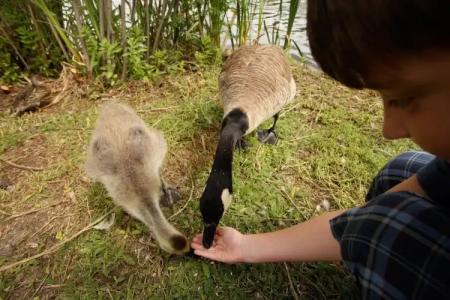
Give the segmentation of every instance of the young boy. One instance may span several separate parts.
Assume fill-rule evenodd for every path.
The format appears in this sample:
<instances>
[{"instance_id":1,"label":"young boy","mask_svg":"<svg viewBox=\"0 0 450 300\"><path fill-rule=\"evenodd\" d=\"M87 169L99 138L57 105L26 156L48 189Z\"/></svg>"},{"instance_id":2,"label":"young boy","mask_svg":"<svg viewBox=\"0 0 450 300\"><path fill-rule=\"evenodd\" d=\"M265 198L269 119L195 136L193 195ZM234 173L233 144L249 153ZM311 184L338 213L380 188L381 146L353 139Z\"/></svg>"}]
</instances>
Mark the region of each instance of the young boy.
<instances>
[{"instance_id":1,"label":"young boy","mask_svg":"<svg viewBox=\"0 0 450 300\"><path fill-rule=\"evenodd\" d=\"M222 228L218 230L213 247L209 249L202 248L201 235L197 235L191 244L197 255L228 263L246 262L309 261L343 261L348 270L354 275L361 289L363 298L400 299L449 299L450 295L450 35L450 0L309 0L308 5L308 34L313 55L325 73L349 87L375 89L381 94L384 106L384 136L389 139L410 138L427 152L410 152L400 155L385 166L374 180L367 195L365 205L353 209L330 212L293 227L270 233L244 235L231 228Z\"/></svg>"}]
</instances>

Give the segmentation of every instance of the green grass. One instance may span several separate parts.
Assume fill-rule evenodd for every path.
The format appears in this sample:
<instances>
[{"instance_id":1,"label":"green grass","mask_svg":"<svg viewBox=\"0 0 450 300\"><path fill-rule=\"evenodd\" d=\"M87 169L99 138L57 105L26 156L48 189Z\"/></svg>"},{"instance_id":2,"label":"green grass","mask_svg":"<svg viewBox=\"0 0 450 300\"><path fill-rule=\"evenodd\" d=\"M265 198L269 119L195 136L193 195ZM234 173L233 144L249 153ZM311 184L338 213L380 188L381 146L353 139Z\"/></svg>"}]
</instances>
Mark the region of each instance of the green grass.
<instances>
[{"instance_id":1,"label":"green grass","mask_svg":"<svg viewBox=\"0 0 450 300\"><path fill-rule=\"evenodd\" d=\"M248 138L252 146L249 150L235 153L234 168L235 200L223 220L224 225L233 226L244 232L263 232L292 225L319 214L314 207L322 200L328 200L333 209L349 208L362 203L372 177L393 156L414 146L407 141L389 142L381 137L381 102L374 93L349 91L318 73L296 66L295 71L299 91L294 102L288 106L278 123L279 144L275 146L260 145L252 135ZM244 298L277 299L292 298L285 266L281 264L227 265L184 257L170 257L157 247L148 228L116 208L116 223L110 231L88 231L53 254L22 265L0 275L0 298L28 298L37 296L41 298L112 299L175 299L240 299ZM8 226L17 235L26 234L21 241L0 237L2 245L13 243L13 252L0 258L0 266L43 251L60 240L70 236L107 211L114 207L103 186L86 180L83 168L86 147L97 116L100 101L87 98L67 99L58 109L25 115L21 118L0 117L0 157L24 165L45 167L43 171L35 172L21 171L1 164L0 176L9 178L15 185L12 191L0 191L0 209L5 213L14 214L55 203L63 204L3 223L7 215L0 215L0 226ZM164 174L168 181L180 189L184 199L173 208L164 210L168 217L186 204L192 191L192 198L184 211L173 220L176 227L191 237L202 229L198 200L209 172L217 141L221 118L216 81L219 69L213 68L200 73L167 77L162 88L136 83L126 92L127 86L106 92L103 98L115 96L134 107L148 124L164 131L169 147ZM349 274L339 265L327 263L289 263L288 270L301 299L346 299L357 298L356 288ZM29 242L37 242L38 248L31 248ZM262 126L270 127L270 120Z\"/></svg>"}]
</instances>

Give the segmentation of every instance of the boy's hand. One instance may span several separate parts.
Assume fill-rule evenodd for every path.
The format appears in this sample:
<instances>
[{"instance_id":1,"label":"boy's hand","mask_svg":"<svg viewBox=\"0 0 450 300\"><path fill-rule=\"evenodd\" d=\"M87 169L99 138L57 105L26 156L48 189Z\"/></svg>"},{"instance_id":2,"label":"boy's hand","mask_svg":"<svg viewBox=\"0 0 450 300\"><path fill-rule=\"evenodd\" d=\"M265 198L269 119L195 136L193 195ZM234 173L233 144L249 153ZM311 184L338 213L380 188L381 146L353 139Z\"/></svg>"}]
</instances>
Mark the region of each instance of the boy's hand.
<instances>
[{"instance_id":1,"label":"boy's hand","mask_svg":"<svg viewBox=\"0 0 450 300\"><path fill-rule=\"evenodd\" d=\"M217 229L212 247L208 249L205 249L202 244L202 234L197 234L192 241L191 246L194 250L194 254L201 256L214 260L226 263L236 263L244 261L244 254L245 250L243 244L244 244L245 236L236 230L228 227L227 227Z\"/></svg>"}]
</instances>

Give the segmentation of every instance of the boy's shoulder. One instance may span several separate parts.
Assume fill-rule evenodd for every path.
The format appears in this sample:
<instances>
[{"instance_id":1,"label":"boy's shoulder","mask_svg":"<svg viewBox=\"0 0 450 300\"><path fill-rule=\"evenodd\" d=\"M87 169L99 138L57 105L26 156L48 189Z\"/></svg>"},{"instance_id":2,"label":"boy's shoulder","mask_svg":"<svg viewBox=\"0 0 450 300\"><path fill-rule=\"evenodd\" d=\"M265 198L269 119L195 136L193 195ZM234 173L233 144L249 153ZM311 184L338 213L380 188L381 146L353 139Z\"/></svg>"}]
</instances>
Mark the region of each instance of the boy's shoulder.
<instances>
[{"instance_id":1,"label":"boy's shoulder","mask_svg":"<svg viewBox=\"0 0 450 300\"><path fill-rule=\"evenodd\" d=\"M422 188L429 197L431 201L440 206L450 209L450 162L447 160L439 158L436 158L420 170L417 174L418 181Z\"/></svg>"}]
</instances>

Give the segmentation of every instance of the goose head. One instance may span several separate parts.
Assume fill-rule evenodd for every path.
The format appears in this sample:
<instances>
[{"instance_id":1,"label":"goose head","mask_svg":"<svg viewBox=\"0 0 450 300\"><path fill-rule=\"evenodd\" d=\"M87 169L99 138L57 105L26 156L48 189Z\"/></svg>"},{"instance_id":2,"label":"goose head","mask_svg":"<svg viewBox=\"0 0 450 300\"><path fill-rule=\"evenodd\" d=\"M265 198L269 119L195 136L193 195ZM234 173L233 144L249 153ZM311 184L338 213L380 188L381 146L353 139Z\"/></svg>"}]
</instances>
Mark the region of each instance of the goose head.
<instances>
[{"instance_id":1,"label":"goose head","mask_svg":"<svg viewBox=\"0 0 450 300\"><path fill-rule=\"evenodd\" d=\"M200 209L202 214L204 226L203 235L203 246L206 248L210 248L213 242L217 227L222 217L232 201L232 182L231 173L213 170L213 171L208 180L204 191L200 199Z\"/></svg>"}]
</instances>

